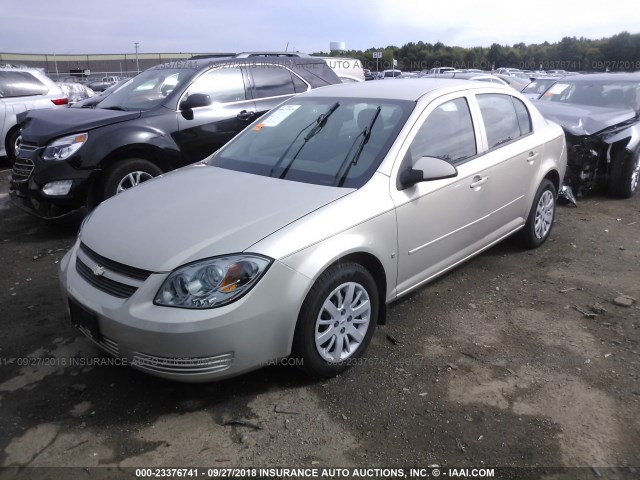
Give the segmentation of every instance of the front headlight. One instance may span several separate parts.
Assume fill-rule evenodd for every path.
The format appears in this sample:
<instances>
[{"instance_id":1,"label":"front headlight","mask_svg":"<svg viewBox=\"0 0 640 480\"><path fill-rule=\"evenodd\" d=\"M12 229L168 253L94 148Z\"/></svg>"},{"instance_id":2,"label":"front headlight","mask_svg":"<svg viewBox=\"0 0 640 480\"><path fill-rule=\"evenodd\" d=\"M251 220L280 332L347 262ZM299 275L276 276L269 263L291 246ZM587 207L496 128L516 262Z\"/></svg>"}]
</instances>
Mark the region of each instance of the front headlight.
<instances>
[{"instance_id":1,"label":"front headlight","mask_svg":"<svg viewBox=\"0 0 640 480\"><path fill-rule=\"evenodd\" d=\"M222 306L230 303L238 299L249 291L258 281L273 261L269 258L251 254L240 254L201 260L178 268L169 275L157 293L154 300L156 305L195 309L204 309Z\"/></svg>"},{"instance_id":2,"label":"front headlight","mask_svg":"<svg viewBox=\"0 0 640 480\"><path fill-rule=\"evenodd\" d=\"M86 142L88 138L88 133L80 133L60 138L48 144L41 157L45 160L64 160L66 159L78 151Z\"/></svg>"}]
</instances>

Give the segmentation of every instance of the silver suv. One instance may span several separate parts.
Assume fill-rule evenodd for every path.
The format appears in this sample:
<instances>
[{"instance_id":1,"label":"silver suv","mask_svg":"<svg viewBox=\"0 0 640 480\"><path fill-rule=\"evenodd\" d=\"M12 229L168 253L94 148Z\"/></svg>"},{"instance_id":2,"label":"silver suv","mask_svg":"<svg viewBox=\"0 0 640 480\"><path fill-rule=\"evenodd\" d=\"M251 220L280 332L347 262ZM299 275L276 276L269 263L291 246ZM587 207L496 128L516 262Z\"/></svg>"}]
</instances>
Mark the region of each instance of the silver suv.
<instances>
[{"instance_id":1,"label":"silver suv","mask_svg":"<svg viewBox=\"0 0 640 480\"><path fill-rule=\"evenodd\" d=\"M17 121L17 115L25 111L67 105L68 99L57 85L43 73L37 69L4 64L0 64L0 157L6 156L11 164L15 159L15 154L20 142L20 128Z\"/></svg>"}]
</instances>

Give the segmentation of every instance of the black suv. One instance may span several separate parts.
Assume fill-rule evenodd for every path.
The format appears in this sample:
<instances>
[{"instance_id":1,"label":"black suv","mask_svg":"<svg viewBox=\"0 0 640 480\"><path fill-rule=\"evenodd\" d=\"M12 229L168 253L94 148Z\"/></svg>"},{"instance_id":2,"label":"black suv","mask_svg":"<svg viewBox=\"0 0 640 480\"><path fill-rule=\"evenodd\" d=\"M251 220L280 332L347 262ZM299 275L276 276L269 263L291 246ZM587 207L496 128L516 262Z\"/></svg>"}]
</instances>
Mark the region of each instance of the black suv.
<instances>
[{"instance_id":1,"label":"black suv","mask_svg":"<svg viewBox=\"0 0 640 480\"><path fill-rule=\"evenodd\" d=\"M143 72L99 103L96 109L61 109L53 111L31 111L21 116L22 139L10 181L10 194L15 204L42 218L59 218L86 206L91 209L105 199L162 173L203 159L222 146L254 120L292 95L318 87L341 82L323 59L308 56L290 57L245 54L226 58L201 58L159 65Z\"/></svg>"}]
</instances>

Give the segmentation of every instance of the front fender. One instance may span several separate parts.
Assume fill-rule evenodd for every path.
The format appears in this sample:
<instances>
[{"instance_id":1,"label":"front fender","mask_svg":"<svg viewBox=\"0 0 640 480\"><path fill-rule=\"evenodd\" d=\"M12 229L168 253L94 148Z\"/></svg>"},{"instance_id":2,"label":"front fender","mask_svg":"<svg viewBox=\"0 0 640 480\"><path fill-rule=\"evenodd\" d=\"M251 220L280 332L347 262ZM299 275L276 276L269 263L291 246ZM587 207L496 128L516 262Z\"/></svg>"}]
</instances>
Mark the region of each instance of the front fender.
<instances>
[{"instance_id":1,"label":"front fender","mask_svg":"<svg viewBox=\"0 0 640 480\"><path fill-rule=\"evenodd\" d=\"M279 259L285 265L313 280L310 284L309 289L321 274L333 264L351 255L358 254L365 254L375 258L382 265L385 274L386 290L385 302L389 302L396 298L397 262L397 227L395 210L390 210L353 227L316 243L296 252ZM376 272L371 272L374 277Z\"/></svg>"}]
</instances>

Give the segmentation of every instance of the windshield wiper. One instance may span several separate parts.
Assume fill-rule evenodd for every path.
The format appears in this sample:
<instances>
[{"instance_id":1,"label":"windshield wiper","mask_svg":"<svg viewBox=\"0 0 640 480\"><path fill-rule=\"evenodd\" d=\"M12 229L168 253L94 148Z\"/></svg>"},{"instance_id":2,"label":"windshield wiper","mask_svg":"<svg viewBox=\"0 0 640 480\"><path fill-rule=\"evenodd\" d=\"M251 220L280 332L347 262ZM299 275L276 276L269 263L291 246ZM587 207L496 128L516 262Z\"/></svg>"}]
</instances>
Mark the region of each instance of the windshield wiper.
<instances>
[{"instance_id":1,"label":"windshield wiper","mask_svg":"<svg viewBox=\"0 0 640 480\"><path fill-rule=\"evenodd\" d=\"M275 171L281 164L284 160L292 147L304 131L310 127L314 126L305 136L302 144L278 178L283 178L287 175L290 168L302 149L310 139L318 133L325 125L328 119L339 106L339 102L335 102L328 110L302 129L300 131L271 169L269 176L272 176Z\"/></svg>"},{"instance_id":2,"label":"windshield wiper","mask_svg":"<svg viewBox=\"0 0 640 480\"><path fill-rule=\"evenodd\" d=\"M378 106L375 113L367 126L357 135L347 153L347 154L341 163L339 168L334 178L334 182L339 179L337 186L342 187L352 166L356 165L363 150L371 135L372 129L381 111L381 107ZM353 160L350 160L351 152L360 136L363 137L355 153ZM340 176L341 170L346 166L344 173Z\"/></svg>"}]
</instances>

